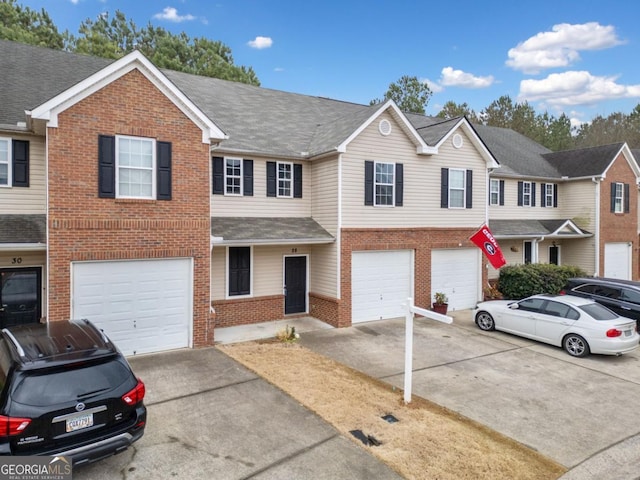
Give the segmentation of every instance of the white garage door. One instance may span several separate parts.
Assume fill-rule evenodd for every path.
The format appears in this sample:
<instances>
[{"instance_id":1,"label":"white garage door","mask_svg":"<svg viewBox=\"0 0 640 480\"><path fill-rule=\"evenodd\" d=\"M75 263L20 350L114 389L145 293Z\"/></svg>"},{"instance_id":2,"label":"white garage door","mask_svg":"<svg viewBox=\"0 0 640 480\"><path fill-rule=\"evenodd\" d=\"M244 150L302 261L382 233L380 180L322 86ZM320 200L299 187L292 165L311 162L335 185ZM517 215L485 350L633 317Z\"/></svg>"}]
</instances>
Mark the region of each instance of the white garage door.
<instances>
[{"instance_id":1,"label":"white garage door","mask_svg":"<svg viewBox=\"0 0 640 480\"><path fill-rule=\"evenodd\" d=\"M413 297L413 255L411 250L402 250L398 251L379 251L357 252L352 253L352 323L400 317L406 315L403 306L408 297Z\"/></svg>"},{"instance_id":2,"label":"white garage door","mask_svg":"<svg viewBox=\"0 0 640 480\"><path fill-rule=\"evenodd\" d=\"M92 321L108 335L125 355L140 354L190 346L192 309L192 259L165 259L158 260L113 261L103 262L73 262L72 267L72 314L74 319L86 318Z\"/></svg>"},{"instance_id":3,"label":"white garage door","mask_svg":"<svg viewBox=\"0 0 640 480\"><path fill-rule=\"evenodd\" d=\"M480 270L480 249L432 249L431 290L431 300L436 292L443 292L448 296L449 310L457 310L474 308L479 298L479 286L481 281Z\"/></svg>"},{"instance_id":4,"label":"white garage door","mask_svg":"<svg viewBox=\"0 0 640 480\"><path fill-rule=\"evenodd\" d=\"M631 279L631 248L629 244L625 242L620 243L606 243L604 250L604 277L629 280Z\"/></svg>"}]
</instances>

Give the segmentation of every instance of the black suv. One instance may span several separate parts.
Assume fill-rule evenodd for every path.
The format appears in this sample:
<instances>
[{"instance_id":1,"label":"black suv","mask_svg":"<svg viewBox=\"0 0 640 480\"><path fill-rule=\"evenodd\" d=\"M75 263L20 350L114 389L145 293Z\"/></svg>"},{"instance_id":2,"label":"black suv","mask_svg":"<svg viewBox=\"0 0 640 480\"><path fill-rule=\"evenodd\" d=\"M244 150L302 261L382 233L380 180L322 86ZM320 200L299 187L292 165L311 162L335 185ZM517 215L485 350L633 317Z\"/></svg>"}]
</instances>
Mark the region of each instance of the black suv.
<instances>
[{"instance_id":1,"label":"black suv","mask_svg":"<svg viewBox=\"0 0 640 480\"><path fill-rule=\"evenodd\" d=\"M564 293L589 298L607 307L617 313L618 315L636 320L639 332L640 330L640 282L599 277L597 278L586 277L584 278L572 278L568 280L563 292Z\"/></svg>"},{"instance_id":2,"label":"black suv","mask_svg":"<svg viewBox=\"0 0 640 480\"><path fill-rule=\"evenodd\" d=\"M67 455L75 465L92 462L125 450L143 435L146 421L146 409L143 403L145 385L134 375L128 363L114 344L88 320L81 320L17 326L3 329L0 334L0 455Z\"/></svg>"}]
</instances>

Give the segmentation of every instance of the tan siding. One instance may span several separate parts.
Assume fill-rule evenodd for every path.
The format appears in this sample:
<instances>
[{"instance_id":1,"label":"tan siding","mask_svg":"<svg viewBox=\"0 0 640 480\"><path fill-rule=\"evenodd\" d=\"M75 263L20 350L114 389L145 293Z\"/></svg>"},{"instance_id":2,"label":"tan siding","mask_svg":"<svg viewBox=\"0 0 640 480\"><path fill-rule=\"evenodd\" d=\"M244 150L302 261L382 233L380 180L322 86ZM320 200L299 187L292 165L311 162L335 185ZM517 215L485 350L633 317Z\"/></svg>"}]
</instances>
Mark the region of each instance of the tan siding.
<instances>
[{"instance_id":1,"label":"tan siding","mask_svg":"<svg viewBox=\"0 0 640 480\"><path fill-rule=\"evenodd\" d=\"M563 240L557 243L561 245L561 261L562 265L572 265L582 268L589 275L595 274L595 237L589 237L591 238L568 240Z\"/></svg>"},{"instance_id":2,"label":"tan siding","mask_svg":"<svg viewBox=\"0 0 640 480\"><path fill-rule=\"evenodd\" d=\"M211 260L211 298L214 300L220 300L225 298L226 278L226 247L214 247L212 251Z\"/></svg>"},{"instance_id":3,"label":"tan siding","mask_svg":"<svg viewBox=\"0 0 640 480\"><path fill-rule=\"evenodd\" d=\"M454 148L449 139L441 146L438 154L433 156L417 155L415 146L403 132L391 116L384 116L392 125L392 133L385 138L378 131L378 121L374 122L366 129L348 147L348 151L343 156L343 227L418 227L422 226L455 227L474 227L479 225L485 220L486 188L486 163L462 131L458 132L464 137L464 146L459 149ZM364 160L385 162L402 163L404 168L404 207L380 207L364 206ZM440 185L441 171L442 167L473 169L473 209L440 209Z\"/></svg>"},{"instance_id":4,"label":"tan siding","mask_svg":"<svg viewBox=\"0 0 640 480\"><path fill-rule=\"evenodd\" d=\"M561 214L561 218L570 218L580 227L595 234L596 200L596 185L589 180L583 181L568 182L562 185L562 196L559 200L559 209Z\"/></svg>"},{"instance_id":5,"label":"tan siding","mask_svg":"<svg viewBox=\"0 0 640 480\"><path fill-rule=\"evenodd\" d=\"M18 140L29 140L29 187L0 187L0 214L46 214L45 159L45 142L43 137L39 137L22 135L6 135L0 133L0 137L10 138Z\"/></svg>"},{"instance_id":6,"label":"tan siding","mask_svg":"<svg viewBox=\"0 0 640 480\"><path fill-rule=\"evenodd\" d=\"M251 157L244 156L244 158L251 158L254 162L254 196L211 195L211 208L212 216L227 217L293 217L297 216L304 217L311 217L311 196L312 176L309 162L303 161L293 161L289 163L298 163L303 165L303 199L266 197L266 161L279 161L279 159ZM241 158L237 156L229 155L228 157Z\"/></svg>"},{"instance_id":7,"label":"tan siding","mask_svg":"<svg viewBox=\"0 0 640 480\"><path fill-rule=\"evenodd\" d=\"M312 254L310 260L310 292L323 295L334 298L337 298L337 258L338 252L337 243L325 245L314 245L312 248Z\"/></svg>"},{"instance_id":8,"label":"tan siding","mask_svg":"<svg viewBox=\"0 0 640 480\"><path fill-rule=\"evenodd\" d=\"M566 184L558 183L558 208L546 207L541 207L541 183L554 183L550 182L533 181L536 185L535 200L535 206L518 206L518 180L514 179L500 179L505 181L504 188L504 205L494 206L489 206L489 219L549 219L564 218L564 214L560 212L562 207L568 200L565 191Z\"/></svg>"},{"instance_id":9,"label":"tan siding","mask_svg":"<svg viewBox=\"0 0 640 480\"><path fill-rule=\"evenodd\" d=\"M311 166L313 191L312 194L312 206L311 213L313 218L329 232L335 236L338 229L338 174L339 166L337 158L314 161Z\"/></svg>"}]
</instances>

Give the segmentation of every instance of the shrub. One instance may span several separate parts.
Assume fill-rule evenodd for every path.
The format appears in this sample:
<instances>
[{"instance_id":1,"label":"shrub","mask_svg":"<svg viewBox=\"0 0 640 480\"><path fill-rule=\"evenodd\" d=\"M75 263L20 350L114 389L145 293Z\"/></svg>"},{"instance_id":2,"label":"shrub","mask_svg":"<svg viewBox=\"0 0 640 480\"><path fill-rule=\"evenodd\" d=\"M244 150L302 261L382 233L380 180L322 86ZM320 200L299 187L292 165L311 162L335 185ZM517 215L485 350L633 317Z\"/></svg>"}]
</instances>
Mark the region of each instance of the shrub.
<instances>
[{"instance_id":1,"label":"shrub","mask_svg":"<svg viewBox=\"0 0 640 480\"><path fill-rule=\"evenodd\" d=\"M525 264L523 265L508 265L501 268L498 283L498 290L503 294L504 298L511 299L521 299L536 294L550 294L554 295L558 294L565 285L568 279L572 277L585 276L586 274L583 270L578 267L572 266L559 266L551 264Z\"/></svg>"}]
</instances>

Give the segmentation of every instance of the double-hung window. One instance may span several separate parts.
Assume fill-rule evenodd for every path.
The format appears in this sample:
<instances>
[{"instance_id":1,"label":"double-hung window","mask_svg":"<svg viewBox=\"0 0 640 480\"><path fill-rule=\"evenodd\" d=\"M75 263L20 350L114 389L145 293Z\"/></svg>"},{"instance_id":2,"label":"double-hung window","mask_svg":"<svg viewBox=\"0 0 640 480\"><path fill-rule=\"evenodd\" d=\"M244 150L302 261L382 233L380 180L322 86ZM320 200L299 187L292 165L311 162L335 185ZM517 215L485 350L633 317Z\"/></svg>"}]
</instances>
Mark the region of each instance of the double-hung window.
<instances>
[{"instance_id":1,"label":"double-hung window","mask_svg":"<svg viewBox=\"0 0 640 480\"><path fill-rule=\"evenodd\" d=\"M0 138L0 186L11 186L11 140L4 138Z\"/></svg>"},{"instance_id":2,"label":"double-hung window","mask_svg":"<svg viewBox=\"0 0 640 480\"><path fill-rule=\"evenodd\" d=\"M532 186L531 182L523 182L522 187L522 205L525 206L532 206Z\"/></svg>"},{"instance_id":3,"label":"double-hung window","mask_svg":"<svg viewBox=\"0 0 640 480\"><path fill-rule=\"evenodd\" d=\"M490 205L495 206L499 205L500 201L500 180L496 179L490 179Z\"/></svg>"},{"instance_id":4,"label":"double-hung window","mask_svg":"<svg viewBox=\"0 0 640 480\"><path fill-rule=\"evenodd\" d=\"M624 213L624 183L615 183L614 213Z\"/></svg>"},{"instance_id":5,"label":"double-hung window","mask_svg":"<svg viewBox=\"0 0 640 480\"><path fill-rule=\"evenodd\" d=\"M242 159L236 158L225 158L225 193L228 195L242 195L242 185L243 181L242 166L243 162Z\"/></svg>"},{"instance_id":6,"label":"double-hung window","mask_svg":"<svg viewBox=\"0 0 640 480\"><path fill-rule=\"evenodd\" d=\"M293 191L292 187L293 177L293 164L289 163L284 163L278 162L277 165L277 196L289 198L293 197Z\"/></svg>"},{"instance_id":7,"label":"double-hung window","mask_svg":"<svg viewBox=\"0 0 640 480\"><path fill-rule=\"evenodd\" d=\"M545 184L545 191L544 193L545 197L545 201L543 205L550 206L554 206L554 189L555 185L553 184Z\"/></svg>"},{"instance_id":8,"label":"double-hung window","mask_svg":"<svg viewBox=\"0 0 640 480\"><path fill-rule=\"evenodd\" d=\"M116 141L116 174L117 178L116 183L117 190L116 196L122 198L132 198L151 199L155 198L155 173L155 140L144 138L117 136Z\"/></svg>"},{"instance_id":9,"label":"double-hung window","mask_svg":"<svg viewBox=\"0 0 640 480\"><path fill-rule=\"evenodd\" d=\"M391 163L375 163L375 206L394 206L394 181L395 165Z\"/></svg>"},{"instance_id":10,"label":"double-hung window","mask_svg":"<svg viewBox=\"0 0 640 480\"><path fill-rule=\"evenodd\" d=\"M449 208L465 208L466 177L466 170L449 168Z\"/></svg>"}]
</instances>

